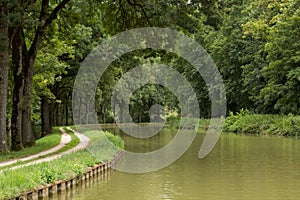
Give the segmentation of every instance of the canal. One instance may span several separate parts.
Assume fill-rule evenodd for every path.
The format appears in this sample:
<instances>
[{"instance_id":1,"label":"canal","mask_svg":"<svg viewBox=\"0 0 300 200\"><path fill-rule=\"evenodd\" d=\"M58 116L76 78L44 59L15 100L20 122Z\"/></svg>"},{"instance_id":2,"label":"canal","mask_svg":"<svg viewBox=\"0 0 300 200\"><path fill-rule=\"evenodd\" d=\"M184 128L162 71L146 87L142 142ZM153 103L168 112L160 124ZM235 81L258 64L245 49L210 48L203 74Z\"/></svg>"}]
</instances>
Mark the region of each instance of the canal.
<instances>
[{"instance_id":1,"label":"canal","mask_svg":"<svg viewBox=\"0 0 300 200\"><path fill-rule=\"evenodd\" d=\"M212 152L205 158L201 160L197 157L199 149L205 134L205 132L202 128L191 146L180 159L167 167L158 171L142 174L132 174L116 171L106 179L83 189L78 189L70 194L62 194L56 199L65 199L64 195L73 200L159 200L163 199L168 200L194 200L198 199L213 200L251 200L255 199L262 200L292 200L300 198L300 140L291 138L264 136L250 136L230 134L223 134ZM160 134L148 139L134 139L127 136L123 136L126 143L126 149L135 152L147 152L162 147L172 139L175 133L169 129L164 129Z\"/></svg>"}]
</instances>

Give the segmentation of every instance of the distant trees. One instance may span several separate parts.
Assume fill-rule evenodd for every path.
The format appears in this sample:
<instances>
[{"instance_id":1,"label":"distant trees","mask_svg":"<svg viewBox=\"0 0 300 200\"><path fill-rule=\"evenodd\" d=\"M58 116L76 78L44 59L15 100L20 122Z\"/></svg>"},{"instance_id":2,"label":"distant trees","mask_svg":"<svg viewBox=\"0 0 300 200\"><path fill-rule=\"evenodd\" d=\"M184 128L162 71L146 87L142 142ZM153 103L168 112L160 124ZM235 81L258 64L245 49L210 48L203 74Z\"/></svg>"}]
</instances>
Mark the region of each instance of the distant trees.
<instances>
[{"instance_id":1,"label":"distant trees","mask_svg":"<svg viewBox=\"0 0 300 200\"><path fill-rule=\"evenodd\" d=\"M222 17L222 21L218 29L208 26L202 26L199 33L202 43L211 54L223 76L227 91L228 105L229 110L234 111L238 111L243 108L248 108L254 112L263 113L300 114L299 93L300 80L299 77L299 36L299 8L300 4L299 0L277 1L270 0L266 1L255 0L253 1L223 1L219 3L219 11Z\"/></svg>"}]
</instances>

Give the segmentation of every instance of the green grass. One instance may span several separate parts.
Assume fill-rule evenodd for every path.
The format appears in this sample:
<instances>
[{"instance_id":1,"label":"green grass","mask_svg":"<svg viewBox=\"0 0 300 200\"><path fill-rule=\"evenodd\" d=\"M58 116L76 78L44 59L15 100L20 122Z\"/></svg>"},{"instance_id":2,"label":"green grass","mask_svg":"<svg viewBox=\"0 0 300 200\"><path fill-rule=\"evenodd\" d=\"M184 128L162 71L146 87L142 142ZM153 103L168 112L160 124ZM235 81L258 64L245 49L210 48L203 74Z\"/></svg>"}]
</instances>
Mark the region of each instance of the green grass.
<instances>
[{"instance_id":1,"label":"green grass","mask_svg":"<svg viewBox=\"0 0 300 200\"><path fill-rule=\"evenodd\" d=\"M39 157L34 159L22 162L22 161L4 167L0 167L0 170L10 169L8 168L12 167L28 163L36 160L50 156L52 156L66 151L70 149L75 147L76 146L80 143L80 139L71 131L65 128L64 129L67 133L71 135L71 142L67 144L66 145L66 146L60 149L59 150L49 154L43 156L39 156Z\"/></svg>"},{"instance_id":2,"label":"green grass","mask_svg":"<svg viewBox=\"0 0 300 200\"><path fill-rule=\"evenodd\" d=\"M7 170L0 174L0 199L10 198L16 196L21 193L38 187L39 186L44 185L48 183L52 183L56 180L61 180L73 177L82 174L85 168L92 166L95 164L100 163L93 156L86 151L81 151L68 155L67 155L53 161L39 164L18 169L11 171Z\"/></svg>"},{"instance_id":3,"label":"green grass","mask_svg":"<svg viewBox=\"0 0 300 200\"><path fill-rule=\"evenodd\" d=\"M88 149L95 157L102 162L109 160L112 155L116 152L121 149L124 149L124 143L120 136L116 136L111 133L107 131L103 131L91 130L93 131L88 131L84 132L85 135L90 138L90 143Z\"/></svg>"},{"instance_id":4,"label":"green grass","mask_svg":"<svg viewBox=\"0 0 300 200\"><path fill-rule=\"evenodd\" d=\"M224 130L228 132L232 132L250 134L266 134L273 135L292 136L296 136L296 135L300 136L300 116L288 115L282 115L260 114L249 114L246 110L241 112L234 115L231 113L229 117L227 117L225 125Z\"/></svg>"},{"instance_id":5,"label":"green grass","mask_svg":"<svg viewBox=\"0 0 300 200\"><path fill-rule=\"evenodd\" d=\"M0 174L0 199L10 198L14 197L23 192L31 190L40 186L48 183L52 183L57 180L62 180L71 178L78 175L81 175L87 167L90 167L100 163L105 160L109 160L117 152L117 148L110 148L107 146L103 146L100 150L101 156L100 154L95 157L87 150L83 150L70 154L49 162L39 164L18 169L11 171L7 170ZM111 140L115 145L120 147L125 146L123 142L118 136L114 136L110 133L105 133ZM104 135L97 132L87 132L87 136L92 136L91 140L97 138L97 142L101 142L101 137Z\"/></svg>"},{"instance_id":6,"label":"green grass","mask_svg":"<svg viewBox=\"0 0 300 200\"><path fill-rule=\"evenodd\" d=\"M66 146L59 150L55 152L55 154L63 152L75 147L76 146L80 143L80 139L71 131L65 128L64 129L71 137L71 141L67 144L66 145Z\"/></svg>"},{"instance_id":7,"label":"green grass","mask_svg":"<svg viewBox=\"0 0 300 200\"><path fill-rule=\"evenodd\" d=\"M13 151L7 154L1 155L0 158L0 162L13 159L20 158L35 154L52 148L58 145L61 139L61 133L59 129L59 127L54 127L52 133L42 138L37 140L35 145L31 147L25 149L21 151Z\"/></svg>"}]
</instances>

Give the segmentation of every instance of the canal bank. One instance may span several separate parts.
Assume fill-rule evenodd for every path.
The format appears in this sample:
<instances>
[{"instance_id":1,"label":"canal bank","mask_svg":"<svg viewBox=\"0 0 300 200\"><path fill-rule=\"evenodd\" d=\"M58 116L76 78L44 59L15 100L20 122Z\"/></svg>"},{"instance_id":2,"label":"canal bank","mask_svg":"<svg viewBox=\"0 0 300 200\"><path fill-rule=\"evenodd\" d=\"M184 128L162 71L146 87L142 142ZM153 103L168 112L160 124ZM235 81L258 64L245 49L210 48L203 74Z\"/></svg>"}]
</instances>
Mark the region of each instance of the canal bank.
<instances>
[{"instance_id":1,"label":"canal bank","mask_svg":"<svg viewBox=\"0 0 300 200\"><path fill-rule=\"evenodd\" d=\"M9 200L35 200L46 199L57 196L60 193L66 190L73 190L77 187L81 185L84 185L92 180L94 181L98 181L107 176L111 174L116 166L119 164L122 158L122 153L120 150L110 161L96 165L92 167L87 168L81 175L78 175L70 178L66 180L58 180L51 184L48 184L27 192L25 192L18 196L13 198L9 198Z\"/></svg>"},{"instance_id":2,"label":"canal bank","mask_svg":"<svg viewBox=\"0 0 300 200\"><path fill-rule=\"evenodd\" d=\"M99 134L102 138L109 137L118 148L111 148L107 147L102 149L97 156L93 156L87 149L85 149L67 154L52 160L51 159L41 163L34 163L33 165L23 166L22 168L6 169L0 173L0 199L22 199L26 197L31 198L36 196L36 192L27 195L28 191L32 192L44 187L50 187L50 194L52 190L50 185L53 184L58 180L67 180L74 179L74 177L80 177L86 173L89 173L89 170L98 166L100 170L104 162L104 169L111 169L112 163L115 164L115 156L120 150L124 148L124 144L120 137L114 135L108 132L103 132L103 135L99 132L93 132L93 134ZM84 133L88 135L88 132ZM102 141L98 140L96 141L100 142ZM17 163L21 165L23 163ZM18 195L22 194L22 196Z\"/></svg>"}]
</instances>

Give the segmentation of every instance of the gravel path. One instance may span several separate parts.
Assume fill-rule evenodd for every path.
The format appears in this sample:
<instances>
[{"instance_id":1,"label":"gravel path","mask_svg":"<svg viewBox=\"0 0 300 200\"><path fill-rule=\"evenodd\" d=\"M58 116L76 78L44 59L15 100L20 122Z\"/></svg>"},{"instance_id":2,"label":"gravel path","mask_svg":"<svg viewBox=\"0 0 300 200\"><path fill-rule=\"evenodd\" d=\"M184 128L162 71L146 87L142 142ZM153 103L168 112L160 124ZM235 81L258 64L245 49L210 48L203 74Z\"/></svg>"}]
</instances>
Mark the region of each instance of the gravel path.
<instances>
[{"instance_id":1,"label":"gravel path","mask_svg":"<svg viewBox=\"0 0 300 200\"><path fill-rule=\"evenodd\" d=\"M69 127L67 127L67 129L73 131L76 136L80 139L80 143L76 146L64 152L50 156L44 158L38 159L28 163L9 168L9 170L12 170L32 165L50 161L62 157L60 156L66 155L79 150L84 149L89 145L90 139L84 135L74 130ZM50 153L53 153L58 150L62 148L68 143L71 141L71 136L64 131L63 128L60 128L61 131L63 135L66 134L68 134L61 138L63 139L59 145L49 150L30 156L26 157L27 160L26 161L33 159L49 154L49 153L49 151L55 148L57 148L56 151L51 151ZM17 160L8 161L14 163L15 163L22 160L18 159L15 159ZM62 144L63 146L60 148L58 148L57 147ZM2 165L4 166L8 165L7 163L6 165ZM47 152L46 154L43 152ZM64 142L63 144L62 141ZM24 159L26 158L21 158ZM1 169L0 172L1 174Z\"/></svg>"},{"instance_id":2,"label":"gravel path","mask_svg":"<svg viewBox=\"0 0 300 200\"><path fill-rule=\"evenodd\" d=\"M71 136L67 133L65 131L61 126L60 130L62 134L61 140L59 144L56 146L52 148L45 151L40 152L40 153L28 156L21 158L13 159L8 161L0 162L0 167L2 167L14 164L18 162L23 162L35 159L45 155L53 153L61 149L67 144L71 141Z\"/></svg>"}]
</instances>

